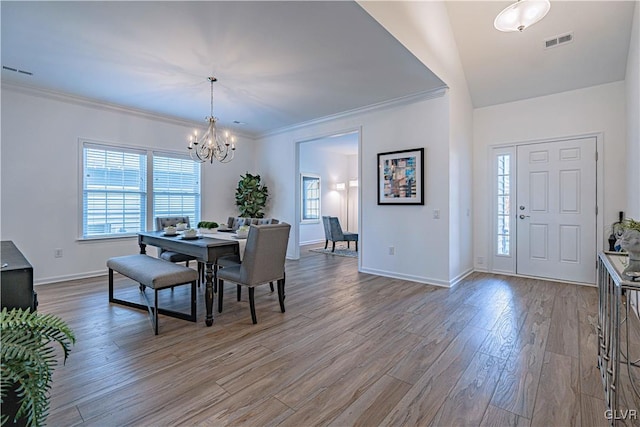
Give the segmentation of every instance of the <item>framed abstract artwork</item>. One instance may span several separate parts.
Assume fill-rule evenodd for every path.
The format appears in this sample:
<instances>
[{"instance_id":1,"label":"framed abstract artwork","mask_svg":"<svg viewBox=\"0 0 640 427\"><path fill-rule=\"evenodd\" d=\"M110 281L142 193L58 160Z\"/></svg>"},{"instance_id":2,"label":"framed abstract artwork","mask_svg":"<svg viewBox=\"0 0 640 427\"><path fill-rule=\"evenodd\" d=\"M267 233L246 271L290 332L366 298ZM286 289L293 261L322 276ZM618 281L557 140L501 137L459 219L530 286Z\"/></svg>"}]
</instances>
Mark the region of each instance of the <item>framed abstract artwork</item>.
<instances>
[{"instance_id":1,"label":"framed abstract artwork","mask_svg":"<svg viewBox=\"0 0 640 427\"><path fill-rule=\"evenodd\" d=\"M378 205L424 205L424 148L414 149L382 153L378 153Z\"/></svg>"}]
</instances>

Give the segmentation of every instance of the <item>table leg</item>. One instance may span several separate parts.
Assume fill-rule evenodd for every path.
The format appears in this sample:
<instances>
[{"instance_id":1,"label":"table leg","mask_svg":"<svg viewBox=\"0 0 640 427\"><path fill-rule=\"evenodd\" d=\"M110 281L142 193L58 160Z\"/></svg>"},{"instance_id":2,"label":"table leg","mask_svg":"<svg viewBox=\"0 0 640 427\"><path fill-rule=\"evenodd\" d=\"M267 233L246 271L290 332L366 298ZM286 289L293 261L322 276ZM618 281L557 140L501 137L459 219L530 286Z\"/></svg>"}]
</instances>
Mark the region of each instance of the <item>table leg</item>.
<instances>
[{"instance_id":1,"label":"table leg","mask_svg":"<svg viewBox=\"0 0 640 427\"><path fill-rule=\"evenodd\" d=\"M139 244L140 248L140 254L146 254L146 244L142 243Z\"/></svg>"},{"instance_id":2,"label":"table leg","mask_svg":"<svg viewBox=\"0 0 640 427\"><path fill-rule=\"evenodd\" d=\"M213 297L214 293L213 286L213 263L207 262L206 265L206 279L205 292L206 314L206 321L205 319L206 326L212 326L214 321L213 314Z\"/></svg>"}]
</instances>

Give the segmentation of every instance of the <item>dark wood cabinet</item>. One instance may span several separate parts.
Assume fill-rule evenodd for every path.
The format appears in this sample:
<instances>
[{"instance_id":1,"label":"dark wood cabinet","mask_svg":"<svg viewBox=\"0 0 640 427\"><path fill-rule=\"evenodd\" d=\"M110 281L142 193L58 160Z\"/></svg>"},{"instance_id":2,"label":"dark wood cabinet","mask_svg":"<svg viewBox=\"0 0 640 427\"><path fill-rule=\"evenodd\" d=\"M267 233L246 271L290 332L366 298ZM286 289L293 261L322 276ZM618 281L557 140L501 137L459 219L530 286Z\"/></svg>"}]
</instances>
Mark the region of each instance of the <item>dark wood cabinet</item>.
<instances>
[{"instance_id":1,"label":"dark wood cabinet","mask_svg":"<svg viewBox=\"0 0 640 427\"><path fill-rule=\"evenodd\" d=\"M28 261L12 241L1 241L0 255L2 266L0 280L0 303L2 307L13 308L30 308L35 311L37 307L37 297L33 287L33 268Z\"/></svg>"}]
</instances>

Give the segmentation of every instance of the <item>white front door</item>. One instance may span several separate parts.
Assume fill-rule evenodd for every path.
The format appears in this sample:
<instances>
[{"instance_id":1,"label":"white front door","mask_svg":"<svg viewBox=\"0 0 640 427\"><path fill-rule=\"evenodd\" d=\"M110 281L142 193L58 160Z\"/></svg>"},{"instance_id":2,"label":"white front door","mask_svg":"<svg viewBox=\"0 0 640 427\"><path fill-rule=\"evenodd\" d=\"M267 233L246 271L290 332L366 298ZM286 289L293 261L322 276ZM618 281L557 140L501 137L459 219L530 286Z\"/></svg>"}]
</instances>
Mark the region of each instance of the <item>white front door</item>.
<instances>
[{"instance_id":1,"label":"white front door","mask_svg":"<svg viewBox=\"0 0 640 427\"><path fill-rule=\"evenodd\" d=\"M518 274L595 284L596 246L596 137L590 137L563 141L522 145L517 147L517 200L515 208L515 218L517 230L516 270Z\"/></svg>"}]
</instances>

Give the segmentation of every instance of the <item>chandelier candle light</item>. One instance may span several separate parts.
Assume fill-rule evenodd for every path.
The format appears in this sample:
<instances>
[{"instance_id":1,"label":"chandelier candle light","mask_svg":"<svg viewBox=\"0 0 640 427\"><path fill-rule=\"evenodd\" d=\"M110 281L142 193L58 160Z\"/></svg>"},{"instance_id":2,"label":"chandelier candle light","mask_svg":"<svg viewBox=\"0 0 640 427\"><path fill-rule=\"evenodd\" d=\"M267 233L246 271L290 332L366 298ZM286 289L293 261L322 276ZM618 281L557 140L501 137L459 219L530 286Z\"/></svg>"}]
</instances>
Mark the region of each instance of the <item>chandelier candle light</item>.
<instances>
[{"instance_id":1,"label":"chandelier candle light","mask_svg":"<svg viewBox=\"0 0 640 427\"><path fill-rule=\"evenodd\" d=\"M220 131L216 125L218 119L213 116L213 83L217 81L217 77L208 77L211 85L211 93L210 116L207 117L208 123L208 127L205 133L199 138L196 130L189 138L188 148L192 159L202 163L208 161L211 163L216 160L222 163L228 163L233 159L236 147L235 148L236 139L228 130Z\"/></svg>"},{"instance_id":2,"label":"chandelier candle light","mask_svg":"<svg viewBox=\"0 0 640 427\"><path fill-rule=\"evenodd\" d=\"M520 32L544 18L550 9L550 4L549 0L520 0L505 8L495 19L494 26L497 30L505 32L513 32L518 31Z\"/></svg>"}]
</instances>

